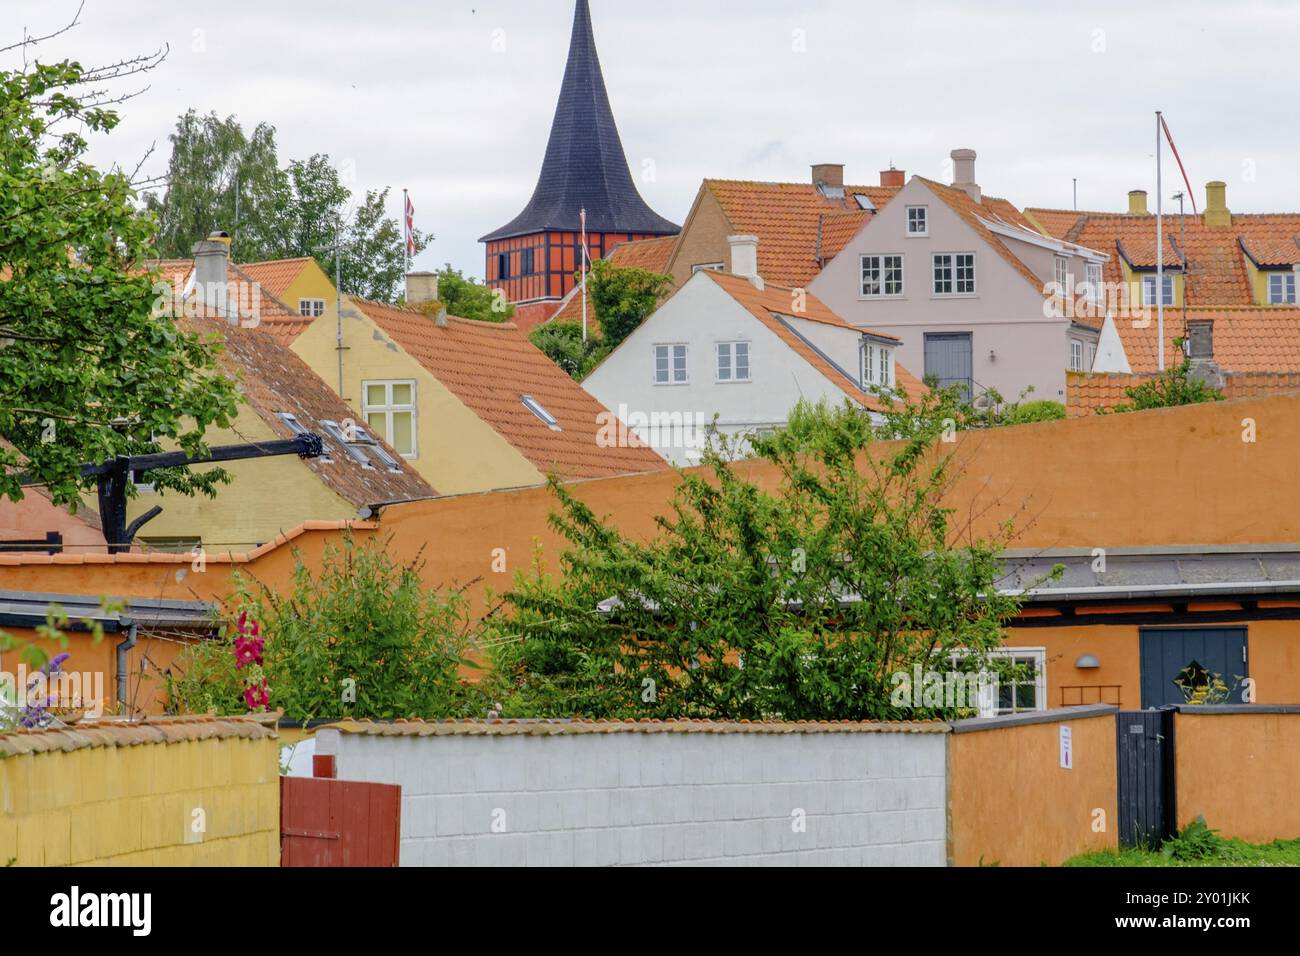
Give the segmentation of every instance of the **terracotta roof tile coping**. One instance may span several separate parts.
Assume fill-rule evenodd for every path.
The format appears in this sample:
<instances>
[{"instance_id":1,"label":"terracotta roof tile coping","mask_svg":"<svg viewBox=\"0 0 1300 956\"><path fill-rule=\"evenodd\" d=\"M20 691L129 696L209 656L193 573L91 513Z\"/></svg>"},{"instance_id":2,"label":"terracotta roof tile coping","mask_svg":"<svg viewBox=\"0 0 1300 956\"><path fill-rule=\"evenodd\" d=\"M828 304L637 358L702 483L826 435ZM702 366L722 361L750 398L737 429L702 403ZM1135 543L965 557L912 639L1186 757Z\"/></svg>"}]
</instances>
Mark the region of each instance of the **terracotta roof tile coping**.
<instances>
[{"instance_id":1,"label":"terracotta roof tile coping","mask_svg":"<svg viewBox=\"0 0 1300 956\"><path fill-rule=\"evenodd\" d=\"M279 737L273 724L278 715L242 717L218 717L217 716L153 717L132 721L113 718L53 729L19 730L0 733L0 754L11 756L39 753L66 752L99 747L124 747L148 744L162 744L213 739L240 739L257 740Z\"/></svg>"},{"instance_id":2,"label":"terracotta roof tile coping","mask_svg":"<svg viewBox=\"0 0 1300 956\"><path fill-rule=\"evenodd\" d=\"M816 721L768 722L750 721L662 720L597 720L563 719L503 720L457 720L437 721L403 720L388 722L347 720L317 728L353 735L399 737L460 736L542 736L633 733L714 734L876 733L944 734L950 732L948 724L938 721L896 722Z\"/></svg>"},{"instance_id":3,"label":"terracotta roof tile coping","mask_svg":"<svg viewBox=\"0 0 1300 956\"><path fill-rule=\"evenodd\" d=\"M0 566L39 565L131 564L176 564L187 565L192 562L192 554L149 553L105 554L58 554L0 553ZM245 564L273 551L308 532L356 530L366 531L379 530L379 522L356 520L333 521L310 520L247 552L212 553L205 556L209 563Z\"/></svg>"}]
</instances>

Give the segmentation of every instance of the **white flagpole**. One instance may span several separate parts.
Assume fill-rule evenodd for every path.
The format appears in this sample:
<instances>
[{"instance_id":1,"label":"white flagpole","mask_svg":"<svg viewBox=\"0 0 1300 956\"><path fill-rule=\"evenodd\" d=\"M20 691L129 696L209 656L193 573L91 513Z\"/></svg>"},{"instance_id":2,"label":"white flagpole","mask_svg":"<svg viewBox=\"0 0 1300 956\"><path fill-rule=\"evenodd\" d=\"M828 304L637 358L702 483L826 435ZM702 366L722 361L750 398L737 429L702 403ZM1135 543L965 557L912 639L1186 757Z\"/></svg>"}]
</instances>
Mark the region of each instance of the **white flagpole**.
<instances>
[{"instance_id":1,"label":"white flagpole","mask_svg":"<svg viewBox=\"0 0 1300 956\"><path fill-rule=\"evenodd\" d=\"M582 274L581 290L582 304L582 336L584 344L588 341L587 303L587 261L588 263L586 228L586 216L585 207L580 211L581 225L581 252Z\"/></svg>"},{"instance_id":2,"label":"white flagpole","mask_svg":"<svg viewBox=\"0 0 1300 956\"><path fill-rule=\"evenodd\" d=\"M1156 294L1158 319L1157 327L1158 335L1158 369L1162 374L1165 369L1163 278L1163 204L1162 181L1162 151L1161 130L1162 118L1161 111L1156 111L1157 171L1157 280Z\"/></svg>"}]
</instances>

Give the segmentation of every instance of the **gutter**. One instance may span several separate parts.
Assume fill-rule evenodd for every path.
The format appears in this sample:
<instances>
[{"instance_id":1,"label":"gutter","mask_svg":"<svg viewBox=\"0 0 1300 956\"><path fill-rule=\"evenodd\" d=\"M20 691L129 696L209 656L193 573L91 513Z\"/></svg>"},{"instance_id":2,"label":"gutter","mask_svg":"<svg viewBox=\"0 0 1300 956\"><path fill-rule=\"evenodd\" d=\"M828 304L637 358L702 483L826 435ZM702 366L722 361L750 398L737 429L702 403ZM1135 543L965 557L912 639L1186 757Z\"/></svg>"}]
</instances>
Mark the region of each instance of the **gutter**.
<instances>
[{"instance_id":1,"label":"gutter","mask_svg":"<svg viewBox=\"0 0 1300 956\"><path fill-rule=\"evenodd\" d=\"M115 646L116 656L116 698L122 712L126 711L128 692L127 660L129 651L136 646L138 633L136 624L132 622L128 626L127 638Z\"/></svg>"}]
</instances>

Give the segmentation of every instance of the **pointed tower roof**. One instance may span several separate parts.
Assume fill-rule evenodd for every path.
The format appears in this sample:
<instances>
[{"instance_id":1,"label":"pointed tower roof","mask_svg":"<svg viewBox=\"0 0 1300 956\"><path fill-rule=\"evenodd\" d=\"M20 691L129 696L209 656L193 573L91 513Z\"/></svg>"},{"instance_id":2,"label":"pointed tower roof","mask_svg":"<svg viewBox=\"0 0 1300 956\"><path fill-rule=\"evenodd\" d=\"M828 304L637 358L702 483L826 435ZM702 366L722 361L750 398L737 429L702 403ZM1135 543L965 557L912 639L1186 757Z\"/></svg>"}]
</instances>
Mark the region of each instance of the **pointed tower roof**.
<instances>
[{"instance_id":1,"label":"pointed tower roof","mask_svg":"<svg viewBox=\"0 0 1300 956\"><path fill-rule=\"evenodd\" d=\"M539 181L532 198L523 212L507 225L481 238L483 242L550 230L577 231L580 227L580 210L586 208L588 231L665 235L676 234L681 228L655 213L643 200L633 181L609 101L594 40L588 0L577 0L569 57Z\"/></svg>"}]
</instances>

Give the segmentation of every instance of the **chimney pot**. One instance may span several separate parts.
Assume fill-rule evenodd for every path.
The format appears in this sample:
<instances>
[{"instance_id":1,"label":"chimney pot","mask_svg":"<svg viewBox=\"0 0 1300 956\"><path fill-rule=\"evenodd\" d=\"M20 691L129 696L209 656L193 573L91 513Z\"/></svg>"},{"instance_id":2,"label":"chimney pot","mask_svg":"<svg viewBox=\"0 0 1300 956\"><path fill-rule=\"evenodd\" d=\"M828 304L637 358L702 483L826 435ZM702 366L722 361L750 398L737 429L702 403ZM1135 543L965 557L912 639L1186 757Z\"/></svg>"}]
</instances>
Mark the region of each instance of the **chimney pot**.
<instances>
[{"instance_id":1,"label":"chimney pot","mask_svg":"<svg viewBox=\"0 0 1300 956\"><path fill-rule=\"evenodd\" d=\"M1226 205L1226 183L1222 181L1213 181L1206 184L1206 200L1205 221L1206 227L1231 227L1232 219L1230 211Z\"/></svg>"},{"instance_id":2,"label":"chimney pot","mask_svg":"<svg viewBox=\"0 0 1300 956\"><path fill-rule=\"evenodd\" d=\"M1212 388L1221 389L1225 383L1224 375L1215 361L1213 355L1213 320L1188 320L1186 330L1186 346L1189 363L1188 377L1193 380L1202 382Z\"/></svg>"},{"instance_id":3,"label":"chimney pot","mask_svg":"<svg viewBox=\"0 0 1300 956\"><path fill-rule=\"evenodd\" d=\"M731 257L731 271L733 275L747 279L757 288L761 290L765 287L763 281L758 273L757 254L759 240L757 236L751 235L736 235L728 237Z\"/></svg>"},{"instance_id":4,"label":"chimney pot","mask_svg":"<svg viewBox=\"0 0 1300 956\"><path fill-rule=\"evenodd\" d=\"M210 234L208 238L195 244L194 249L196 292L199 300L210 307L224 311L227 297L231 240L227 232L217 231Z\"/></svg>"},{"instance_id":5,"label":"chimney pot","mask_svg":"<svg viewBox=\"0 0 1300 956\"><path fill-rule=\"evenodd\" d=\"M974 202L981 202L981 190L975 179L975 162L977 155L975 150L967 148L959 148L951 151L950 157L953 162L953 186L961 189L967 193Z\"/></svg>"},{"instance_id":6,"label":"chimney pot","mask_svg":"<svg viewBox=\"0 0 1300 956\"><path fill-rule=\"evenodd\" d=\"M1140 216L1148 215L1147 200L1147 192L1144 190L1133 190L1128 193L1129 205L1129 215Z\"/></svg>"},{"instance_id":7,"label":"chimney pot","mask_svg":"<svg viewBox=\"0 0 1300 956\"><path fill-rule=\"evenodd\" d=\"M880 171L880 186L884 188L899 188L905 185L906 181L906 177L905 170L892 169Z\"/></svg>"},{"instance_id":8,"label":"chimney pot","mask_svg":"<svg viewBox=\"0 0 1300 956\"><path fill-rule=\"evenodd\" d=\"M414 307L438 300L439 278L437 274L432 272L423 271L408 273L406 277L406 305Z\"/></svg>"}]
</instances>

